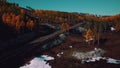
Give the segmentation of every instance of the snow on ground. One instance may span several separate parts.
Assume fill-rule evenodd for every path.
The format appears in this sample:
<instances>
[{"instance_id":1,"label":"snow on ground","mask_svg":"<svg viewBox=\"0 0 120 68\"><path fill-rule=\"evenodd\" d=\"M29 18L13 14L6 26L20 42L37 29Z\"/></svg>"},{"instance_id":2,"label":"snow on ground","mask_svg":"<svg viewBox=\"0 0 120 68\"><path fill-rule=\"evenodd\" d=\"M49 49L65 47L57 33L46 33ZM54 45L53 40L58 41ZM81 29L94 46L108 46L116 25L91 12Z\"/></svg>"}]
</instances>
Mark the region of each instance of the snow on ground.
<instances>
[{"instance_id":1,"label":"snow on ground","mask_svg":"<svg viewBox=\"0 0 120 68\"><path fill-rule=\"evenodd\" d=\"M100 59L105 60L106 60L106 63L119 64L120 64L120 60L117 60L112 58L100 57L94 57L94 58L86 60L82 60L82 62L80 63L91 62L99 61Z\"/></svg>"},{"instance_id":2,"label":"snow on ground","mask_svg":"<svg viewBox=\"0 0 120 68\"><path fill-rule=\"evenodd\" d=\"M54 60L54 58L50 56L46 55L43 55L39 57L44 59L42 60L48 60L46 61L50 60Z\"/></svg>"},{"instance_id":3,"label":"snow on ground","mask_svg":"<svg viewBox=\"0 0 120 68\"><path fill-rule=\"evenodd\" d=\"M91 62L100 61L98 60L102 59L102 57L98 57L94 58L91 59L85 60L87 62ZM84 61L84 60L83 59L83 61Z\"/></svg>"},{"instance_id":4,"label":"snow on ground","mask_svg":"<svg viewBox=\"0 0 120 68\"><path fill-rule=\"evenodd\" d=\"M64 54L64 52L61 52L57 54L57 57L61 57L62 54Z\"/></svg>"},{"instance_id":5,"label":"snow on ground","mask_svg":"<svg viewBox=\"0 0 120 68\"><path fill-rule=\"evenodd\" d=\"M120 60L112 59L114 58L108 58L107 61L107 63L119 64L120 64Z\"/></svg>"},{"instance_id":6,"label":"snow on ground","mask_svg":"<svg viewBox=\"0 0 120 68\"><path fill-rule=\"evenodd\" d=\"M74 51L72 55L74 57L78 59L83 60L94 58L101 57L104 53L105 51L99 48L95 48L93 51L85 52L78 52Z\"/></svg>"},{"instance_id":7,"label":"snow on ground","mask_svg":"<svg viewBox=\"0 0 120 68\"><path fill-rule=\"evenodd\" d=\"M113 27L111 27L111 31L117 30Z\"/></svg>"},{"instance_id":8,"label":"snow on ground","mask_svg":"<svg viewBox=\"0 0 120 68\"><path fill-rule=\"evenodd\" d=\"M69 46L69 48L74 48L71 46Z\"/></svg>"},{"instance_id":9,"label":"snow on ground","mask_svg":"<svg viewBox=\"0 0 120 68\"><path fill-rule=\"evenodd\" d=\"M47 55L43 55L39 57L36 57L30 61L30 64L26 64L26 65L19 67L22 68L52 68L49 64L48 62L47 64L47 61L52 60L54 60L54 58Z\"/></svg>"},{"instance_id":10,"label":"snow on ground","mask_svg":"<svg viewBox=\"0 0 120 68\"><path fill-rule=\"evenodd\" d=\"M95 48L93 51L85 52L73 52L72 56L78 59L80 59L82 64L84 64L86 62L91 62L100 61L102 58L102 60L106 60L106 63L119 64L120 64L120 60L117 60L112 58L106 57L102 57L102 55L103 55L105 51L99 48Z\"/></svg>"}]
</instances>

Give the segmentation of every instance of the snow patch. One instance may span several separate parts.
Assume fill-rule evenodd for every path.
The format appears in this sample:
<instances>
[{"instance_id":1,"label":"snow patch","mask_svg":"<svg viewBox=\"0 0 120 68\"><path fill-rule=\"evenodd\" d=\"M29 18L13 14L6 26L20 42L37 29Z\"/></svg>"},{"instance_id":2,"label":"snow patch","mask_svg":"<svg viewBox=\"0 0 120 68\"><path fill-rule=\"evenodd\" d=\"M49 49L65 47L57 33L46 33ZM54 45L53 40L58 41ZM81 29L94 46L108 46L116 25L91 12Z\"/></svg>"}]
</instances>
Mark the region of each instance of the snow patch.
<instances>
[{"instance_id":1,"label":"snow patch","mask_svg":"<svg viewBox=\"0 0 120 68\"><path fill-rule=\"evenodd\" d=\"M118 60L111 58L106 59L107 61L107 63L119 64L120 64L120 60Z\"/></svg>"},{"instance_id":2,"label":"snow patch","mask_svg":"<svg viewBox=\"0 0 120 68\"><path fill-rule=\"evenodd\" d=\"M72 48L72 46L69 46L69 48Z\"/></svg>"},{"instance_id":3,"label":"snow patch","mask_svg":"<svg viewBox=\"0 0 120 68\"><path fill-rule=\"evenodd\" d=\"M30 64L26 64L26 65L19 67L22 68L52 68L49 64L48 62L47 64L47 61L52 60L54 60L54 58L47 55L43 55L39 57L37 57L35 58L30 61Z\"/></svg>"},{"instance_id":4,"label":"snow patch","mask_svg":"<svg viewBox=\"0 0 120 68\"><path fill-rule=\"evenodd\" d=\"M64 52L61 52L57 54L57 57L61 57L62 54L64 54Z\"/></svg>"},{"instance_id":5,"label":"snow patch","mask_svg":"<svg viewBox=\"0 0 120 68\"><path fill-rule=\"evenodd\" d=\"M93 62L98 61L103 57L97 57L95 58L94 58L86 60L86 62Z\"/></svg>"},{"instance_id":6,"label":"snow patch","mask_svg":"<svg viewBox=\"0 0 120 68\"><path fill-rule=\"evenodd\" d=\"M57 57L61 57L61 56L58 52Z\"/></svg>"},{"instance_id":7,"label":"snow patch","mask_svg":"<svg viewBox=\"0 0 120 68\"><path fill-rule=\"evenodd\" d=\"M102 60L101 59L106 61L106 63L120 64L120 60L117 60L112 58L106 57L102 57L102 55L103 55L105 51L99 48L94 48L94 50L93 51L85 52L73 52L72 56L78 59L80 59L82 64L84 64L86 62L94 62Z\"/></svg>"},{"instance_id":8,"label":"snow patch","mask_svg":"<svg viewBox=\"0 0 120 68\"><path fill-rule=\"evenodd\" d=\"M91 62L100 61L102 58L102 60L106 60L106 63L119 64L120 64L120 60L117 60L112 58L100 57L96 57L91 59L86 60L82 60L81 63L84 64L86 62Z\"/></svg>"},{"instance_id":9,"label":"snow patch","mask_svg":"<svg viewBox=\"0 0 120 68\"><path fill-rule=\"evenodd\" d=\"M46 61L50 60L54 60L54 57L52 57L47 55L43 55L39 57L44 58L44 60L48 60Z\"/></svg>"},{"instance_id":10,"label":"snow patch","mask_svg":"<svg viewBox=\"0 0 120 68\"><path fill-rule=\"evenodd\" d=\"M93 51L85 52L73 52L72 56L78 59L83 60L89 59L93 58L100 57L104 54L105 51L99 48L95 48Z\"/></svg>"},{"instance_id":11,"label":"snow patch","mask_svg":"<svg viewBox=\"0 0 120 68\"><path fill-rule=\"evenodd\" d=\"M111 27L111 31L117 30L113 27Z\"/></svg>"}]
</instances>

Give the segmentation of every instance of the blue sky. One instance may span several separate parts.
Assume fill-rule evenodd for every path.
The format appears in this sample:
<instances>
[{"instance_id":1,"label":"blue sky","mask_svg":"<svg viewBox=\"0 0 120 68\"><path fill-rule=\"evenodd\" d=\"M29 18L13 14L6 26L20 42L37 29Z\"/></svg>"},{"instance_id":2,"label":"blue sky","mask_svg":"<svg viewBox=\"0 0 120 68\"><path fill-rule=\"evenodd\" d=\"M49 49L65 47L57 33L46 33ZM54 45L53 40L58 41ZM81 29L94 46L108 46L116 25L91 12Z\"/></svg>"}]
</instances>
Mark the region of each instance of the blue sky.
<instances>
[{"instance_id":1,"label":"blue sky","mask_svg":"<svg viewBox=\"0 0 120 68\"><path fill-rule=\"evenodd\" d=\"M101 15L113 15L120 14L120 0L6 0L13 3L17 3L20 5L18 6L24 7L29 6L35 9L51 10L62 11L68 12L72 12L87 13Z\"/></svg>"}]
</instances>

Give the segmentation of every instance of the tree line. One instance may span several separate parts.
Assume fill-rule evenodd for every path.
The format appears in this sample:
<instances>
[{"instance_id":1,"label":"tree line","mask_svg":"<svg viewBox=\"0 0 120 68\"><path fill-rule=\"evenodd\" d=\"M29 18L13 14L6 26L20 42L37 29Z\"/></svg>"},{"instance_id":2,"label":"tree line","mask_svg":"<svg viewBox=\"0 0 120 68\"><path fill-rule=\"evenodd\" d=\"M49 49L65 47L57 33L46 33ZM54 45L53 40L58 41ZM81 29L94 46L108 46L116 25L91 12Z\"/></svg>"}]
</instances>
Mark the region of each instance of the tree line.
<instances>
[{"instance_id":1,"label":"tree line","mask_svg":"<svg viewBox=\"0 0 120 68\"><path fill-rule=\"evenodd\" d=\"M88 14L71 13L65 12L64 12L49 10L35 10L28 6L26 7L28 8L21 8L18 4L6 2L7 1L1 1L0 4L0 18L2 19L2 23L9 26L10 27L14 28L16 32L24 32L28 30L29 31L38 30L40 29L36 29L34 28L39 28L39 25L42 23L49 23L54 25L58 24L60 25L64 23L66 23L70 25L70 26L76 24L76 23L85 22L83 21L87 22L86 26L85 27L86 29L90 29L93 30L95 26L97 30L97 32L100 31L98 32L103 32L108 30L109 26L111 26L115 27L115 28L117 32L120 31L120 14L112 16L100 16ZM37 21L33 18L28 17L27 15L26 17L26 13L29 13L31 16L39 18L39 21ZM98 29L99 27L99 31ZM29 11L30 10L32 11Z\"/></svg>"}]
</instances>

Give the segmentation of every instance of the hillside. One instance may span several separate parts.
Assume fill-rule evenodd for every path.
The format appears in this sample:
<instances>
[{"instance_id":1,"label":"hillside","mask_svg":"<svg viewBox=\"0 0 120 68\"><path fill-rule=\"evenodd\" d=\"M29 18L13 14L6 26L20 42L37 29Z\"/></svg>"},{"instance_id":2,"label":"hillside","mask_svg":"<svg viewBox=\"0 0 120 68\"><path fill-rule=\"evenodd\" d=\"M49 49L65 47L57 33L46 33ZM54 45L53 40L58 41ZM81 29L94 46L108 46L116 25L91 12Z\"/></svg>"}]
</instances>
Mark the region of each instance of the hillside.
<instances>
[{"instance_id":1,"label":"hillside","mask_svg":"<svg viewBox=\"0 0 120 68\"><path fill-rule=\"evenodd\" d=\"M90 25L86 28L93 27L96 23L101 23L103 28L103 29L107 29L108 26L115 26L115 25L120 23L118 23L120 20L120 15L118 14L119 15L109 16L100 16L88 14L78 13L74 13L64 12L49 10L36 10L28 6L29 7L23 8L18 5L20 4L10 3L5 1L1 1L0 4L0 31L2 32L0 37L3 38L0 40L5 39L13 38L21 34L23 34L31 32L40 30L40 24L42 23L46 23L50 24L54 26L58 26L60 27L62 23L68 23L69 25L73 25L77 23L84 22L89 22L90 24L94 24L94 25ZM4 37L4 38L1 37L5 36Z\"/></svg>"},{"instance_id":2,"label":"hillside","mask_svg":"<svg viewBox=\"0 0 120 68\"><path fill-rule=\"evenodd\" d=\"M85 13L69 12L65 12L50 10L41 10L32 8L28 6L25 8L24 6L24 8L15 3L10 3L5 0L0 0L0 61L1 59L0 64L5 67L9 67L18 68L18 67L23 66L34 58L39 56L42 55L48 55L54 57L55 59L51 61L46 61L54 68L66 68L66 66L69 68L89 68L87 67L94 68L108 68L106 67L113 68L119 68L120 66L119 64L111 64L105 62L107 61L103 60L97 61L84 64L80 64L80 60L75 58L71 57L71 55L73 51L88 52L93 50L96 48L100 48L104 50L105 50L105 54L102 56L112 58L119 60L120 58L120 45L120 37L119 39L120 31L120 14L115 15L111 16L104 16L96 15Z\"/></svg>"},{"instance_id":3,"label":"hillside","mask_svg":"<svg viewBox=\"0 0 120 68\"><path fill-rule=\"evenodd\" d=\"M111 68L119 68L120 66L120 64L106 63L106 61L102 60L94 62L90 62L82 64L81 62L82 61L72 57L71 53L75 51L87 52L88 51L94 50L94 48L100 48L104 50L105 50L105 54L102 56L107 57L113 58L119 60L120 60L120 48L119 50L120 46L120 40L119 36L120 32L119 33L109 32L107 33L103 33L102 38L102 39L106 39L103 43L102 41L100 45L97 44L97 43L93 46L94 45L90 45L90 46L83 41L85 39L80 35L72 34L68 36L67 40L63 43L58 46L53 48L48 51L46 51L39 54L43 55L47 55L51 56L55 58L54 60L50 61L49 62L52 67L53 68L67 68L65 67L72 68L88 68L89 65L89 68L108 68L106 67Z\"/></svg>"}]
</instances>

